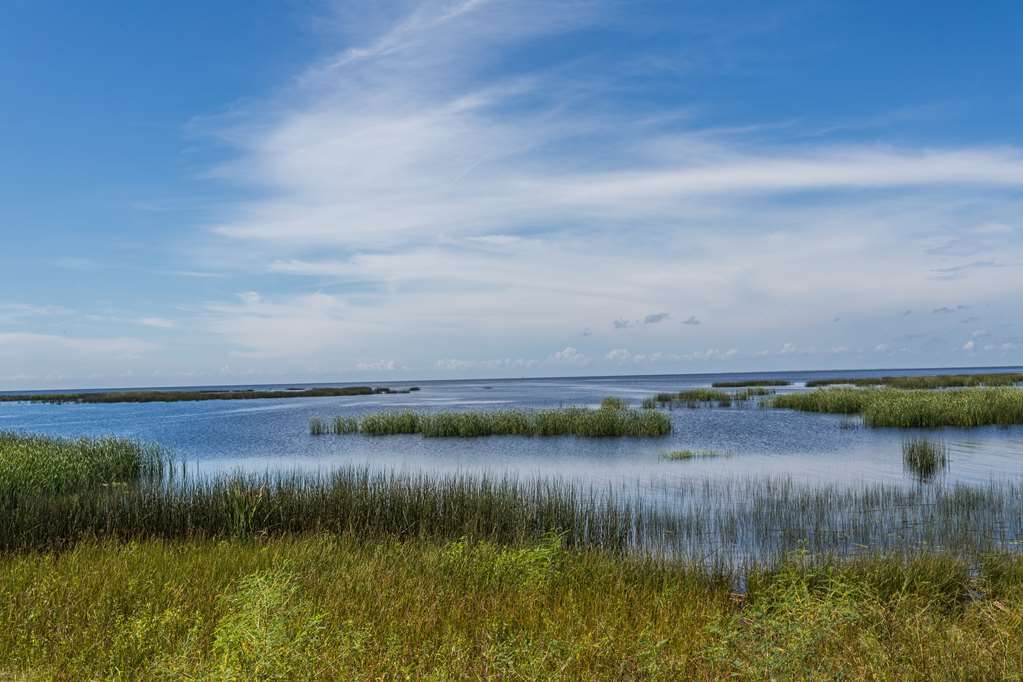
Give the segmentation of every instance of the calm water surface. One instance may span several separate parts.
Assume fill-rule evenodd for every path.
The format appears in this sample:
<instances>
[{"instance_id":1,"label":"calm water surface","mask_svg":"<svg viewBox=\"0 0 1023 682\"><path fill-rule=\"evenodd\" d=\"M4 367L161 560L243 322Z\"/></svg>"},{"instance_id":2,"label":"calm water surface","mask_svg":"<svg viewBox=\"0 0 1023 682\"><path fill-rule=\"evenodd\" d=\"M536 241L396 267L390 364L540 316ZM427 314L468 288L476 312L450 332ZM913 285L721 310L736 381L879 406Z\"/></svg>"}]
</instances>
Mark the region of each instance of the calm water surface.
<instances>
[{"instance_id":1,"label":"calm water surface","mask_svg":"<svg viewBox=\"0 0 1023 682\"><path fill-rule=\"evenodd\" d=\"M645 439L598 439L498 437L475 439L424 439L418 436L368 437L353 435L312 437L308 432L309 418L356 415L384 410L475 410L596 405L603 396L620 396L636 404L653 393L707 385L718 379L736 379L735 375L682 375L602 378L420 382L421 391L409 394L329 398L75 405L0 403L0 429L66 436L120 435L160 443L198 472L324 471L346 465L407 472L448 473L486 473L530 478L539 475L563 475L589 485L645 488L691 478L787 477L799 482L856 485L879 482L916 485L902 465L901 443L911 430L848 428L848 418L750 407L677 409L670 412L675 430L670 437ZM1023 479L1023 427L1010 428L946 429L927 432L949 445L949 468L936 484L973 483ZM711 449L728 453L728 457L686 461L665 461L662 455L675 449ZM816 376L839 376L842 372L747 374L743 376L792 379L797 385L782 390L805 390L801 383ZM896 373L889 371L847 373L859 375ZM934 370L898 373L934 374Z\"/></svg>"}]
</instances>

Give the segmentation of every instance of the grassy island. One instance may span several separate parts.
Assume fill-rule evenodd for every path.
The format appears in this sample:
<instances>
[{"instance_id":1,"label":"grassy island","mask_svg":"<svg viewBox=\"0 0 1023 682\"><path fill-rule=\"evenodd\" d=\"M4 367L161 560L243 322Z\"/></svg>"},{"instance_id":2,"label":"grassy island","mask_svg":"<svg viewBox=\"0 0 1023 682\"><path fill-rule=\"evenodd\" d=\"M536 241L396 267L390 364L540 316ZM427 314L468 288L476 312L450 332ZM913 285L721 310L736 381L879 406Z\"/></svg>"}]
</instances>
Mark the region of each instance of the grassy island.
<instances>
[{"instance_id":1,"label":"grassy island","mask_svg":"<svg viewBox=\"0 0 1023 682\"><path fill-rule=\"evenodd\" d=\"M930 391L888 388L825 388L807 392L782 395L772 398L769 404L774 407L804 411L843 414L863 414L864 425L877 427L925 428L946 427L974 427L992 425L1005 426L1023 424L1023 390L1008 387Z\"/></svg>"},{"instance_id":2,"label":"grassy island","mask_svg":"<svg viewBox=\"0 0 1023 682\"><path fill-rule=\"evenodd\" d=\"M405 389L394 389L386 387L350 386L346 387L326 387L262 390L251 389L203 390L102 391L69 393L38 393L0 394L0 402L84 403L129 403L259 399L337 397L388 394L403 394L420 390L417 386Z\"/></svg>"}]
</instances>

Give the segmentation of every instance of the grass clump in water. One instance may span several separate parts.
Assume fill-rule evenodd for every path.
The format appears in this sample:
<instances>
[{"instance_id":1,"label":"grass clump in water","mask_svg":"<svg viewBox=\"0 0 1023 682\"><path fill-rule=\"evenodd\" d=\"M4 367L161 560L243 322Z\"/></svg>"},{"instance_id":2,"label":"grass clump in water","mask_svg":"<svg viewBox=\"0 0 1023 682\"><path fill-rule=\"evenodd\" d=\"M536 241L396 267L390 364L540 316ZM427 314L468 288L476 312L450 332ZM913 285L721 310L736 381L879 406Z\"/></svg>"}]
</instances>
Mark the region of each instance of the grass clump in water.
<instances>
[{"instance_id":1,"label":"grass clump in water","mask_svg":"<svg viewBox=\"0 0 1023 682\"><path fill-rule=\"evenodd\" d=\"M123 438L73 439L23 435L9 432L0 432L0 493L41 494L58 494L83 491L91 488L158 479L163 475L167 462L160 449Z\"/></svg>"},{"instance_id":2,"label":"grass clump in water","mask_svg":"<svg viewBox=\"0 0 1023 682\"><path fill-rule=\"evenodd\" d=\"M600 409L619 410L624 410L628 408L628 403L625 399L617 397L610 396L602 399L600 405Z\"/></svg>"},{"instance_id":3,"label":"grass clump in water","mask_svg":"<svg viewBox=\"0 0 1023 682\"><path fill-rule=\"evenodd\" d=\"M659 412L633 410L618 406L613 407L603 406L599 409L572 408L530 411L516 410L465 412L420 413L411 411L373 414L357 420L353 418L341 419L343 426L340 430L335 426L333 433L358 433L375 436L409 434L420 434L429 438L446 437L525 436L632 437L659 437L671 434L671 420Z\"/></svg>"},{"instance_id":4,"label":"grass clump in water","mask_svg":"<svg viewBox=\"0 0 1023 682\"><path fill-rule=\"evenodd\" d=\"M903 462L907 471L911 472L919 482L928 482L947 467L948 459L948 448L943 442L931 440L923 437L905 439L902 444Z\"/></svg>"},{"instance_id":5,"label":"grass clump in water","mask_svg":"<svg viewBox=\"0 0 1023 682\"><path fill-rule=\"evenodd\" d=\"M779 379L750 379L752 380L724 381L715 382L710 385L714 388L733 388L756 387L779 387L791 385L791 381Z\"/></svg>"},{"instance_id":6,"label":"grass clump in water","mask_svg":"<svg viewBox=\"0 0 1023 682\"><path fill-rule=\"evenodd\" d=\"M701 458L711 458L727 456L726 453L713 450L676 450L665 453L662 458L668 460L689 460Z\"/></svg>"},{"instance_id":7,"label":"grass clump in water","mask_svg":"<svg viewBox=\"0 0 1023 682\"><path fill-rule=\"evenodd\" d=\"M997 388L977 388L943 391L925 391L884 388L880 389L830 388L778 396L771 400L770 406L804 411L846 414L862 414L865 425L875 427L927 428L946 427L974 427L992 425L1010 426L1023 423L1023 389L1001 387Z\"/></svg>"}]
</instances>

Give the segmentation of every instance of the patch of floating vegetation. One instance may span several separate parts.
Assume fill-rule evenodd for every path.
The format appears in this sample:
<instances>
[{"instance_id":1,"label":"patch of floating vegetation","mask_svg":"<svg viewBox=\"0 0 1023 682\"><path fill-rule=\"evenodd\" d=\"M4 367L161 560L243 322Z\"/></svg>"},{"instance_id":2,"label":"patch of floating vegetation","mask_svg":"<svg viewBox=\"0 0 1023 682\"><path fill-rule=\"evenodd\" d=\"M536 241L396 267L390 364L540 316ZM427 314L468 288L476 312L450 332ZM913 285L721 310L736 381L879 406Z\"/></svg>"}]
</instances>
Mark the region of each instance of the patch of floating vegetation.
<instances>
[{"instance_id":1,"label":"patch of floating vegetation","mask_svg":"<svg viewBox=\"0 0 1023 682\"><path fill-rule=\"evenodd\" d=\"M727 456L727 454L719 451L711 450L687 450L676 450L665 453L662 458L668 460L689 460L703 458L714 458Z\"/></svg>"},{"instance_id":2,"label":"patch of floating vegetation","mask_svg":"<svg viewBox=\"0 0 1023 682\"><path fill-rule=\"evenodd\" d=\"M423 413L411 411L378 413L360 417L340 417L327 424L317 417L310 421L310 433L314 435L359 433L374 436L409 434L420 434L425 437L543 436L612 437L658 437L670 435L672 428L670 418L659 412L631 410L616 403L614 407L604 406L599 409L571 408L532 411L516 410Z\"/></svg>"},{"instance_id":3,"label":"patch of floating vegetation","mask_svg":"<svg viewBox=\"0 0 1023 682\"><path fill-rule=\"evenodd\" d=\"M1023 390L1007 387L987 387L953 390L927 391L885 388L825 388L802 393L794 393L776 396L768 402L771 407L812 412L847 414L863 414L864 425L874 427L929 428L946 427L975 427L991 425L1005 426L1023 424Z\"/></svg>"},{"instance_id":4,"label":"patch of floating vegetation","mask_svg":"<svg viewBox=\"0 0 1023 682\"><path fill-rule=\"evenodd\" d=\"M715 404L720 407L730 407L734 404L745 405L755 398L772 394L770 389L763 387L749 387L738 391L728 391L710 388L701 388L687 389L674 393L663 392L646 399L642 403L643 409L652 409L658 407L666 407L670 408L678 406L693 408Z\"/></svg>"},{"instance_id":5,"label":"patch of floating vegetation","mask_svg":"<svg viewBox=\"0 0 1023 682\"><path fill-rule=\"evenodd\" d=\"M902 444L903 462L907 471L911 472L920 483L929 482L934 479L936 475L945 470L948 463L948 449L944 442L931 440L925 437L917 437L904 440Z\"/></svg>"},{"instance_id":6,"label":"patch of floating vegetation","mask_svg":"<svg viewBox=\"0 0 1023 682\"><path fill-rule=\"evenodd\" d=\"M72 439L30 436L0 431L0 495L13 493L32 494L56 494L121 484L127 484L161 479L169 466L167 458L159 448L123 438Z\"/></svg>"},{"instance_id":7,"label":"patch of floating vegetation","mask_svg":"<svg viewBox=\"0 0 1023 682\"><path fill-rule=\"evenodd\" d=\"M1012 386L1023 382L1023 373L991 373L981 374L898 376L843 378L823 378L806 381L806 387L820 387L836 385L871 386L885 386L904 389L926 389L991 386Z\"/></svg>"},{"instance_id":8,"label":"patch of floating vegetation","mask_svg":"<svg viewBox=\"0 0 1023 682\"><path fill-rule=\"evenodd\" d=\"M714 388L733 388L756 387L779 387L788 386L792 384L790 380L776 379L750 379L752 380L724 381L715 382L710 385Z\"/></svg>"},{"instance_id":9,"label":"patch of floating vegetation","mask_svg":"<svg viewBox=\"0 0 1023 682\"><path fill-rule=\"evenodd\" d=\"M293 388L282 390L233 389L229 390L202 390L182 391L176 390L83 392L77 393L38 393L0 394L0 402L86 403L129 403L261 399L335 397L390 394L404 394L419 391L419 387L412 387L404 389L394 389L387 387L351 386L341 387Z\"/></svg>"}]
</instances>

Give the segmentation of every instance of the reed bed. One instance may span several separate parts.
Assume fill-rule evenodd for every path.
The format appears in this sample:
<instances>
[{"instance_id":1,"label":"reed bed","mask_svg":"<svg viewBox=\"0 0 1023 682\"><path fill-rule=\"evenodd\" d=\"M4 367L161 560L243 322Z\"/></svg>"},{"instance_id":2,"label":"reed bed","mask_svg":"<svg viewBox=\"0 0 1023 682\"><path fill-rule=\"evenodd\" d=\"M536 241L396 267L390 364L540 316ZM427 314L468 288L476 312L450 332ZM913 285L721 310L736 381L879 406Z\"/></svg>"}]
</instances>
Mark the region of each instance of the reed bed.
<instances>
[{"instance_id":1,"label":"reed bed","mask_svg":"<svg viewBox=\"0 0 1023 682\"><path fill-rule=\"evenodd\" d=\"M769 395L773 393L770 389L759 386L753 386L737 391L726 391L718 389L699 388L682 390L676 393L659 393L643 401L643 408L650 409L657 407L666 407L670 408L678 406L693 408L714 404L720 407L731 407L734 403L744 405L758 397Z\"/></svg>"},{"instance_id":2,"label":"reed bed","mask_svg":"<svg viewBox=\"0 0 1023 682\"><path fill-rule=\"evenodd\" d=\"M418 386L405 389L394 389L386 387L353 386L351 387L323 387L300 389L272 390L239 389L225 390L193 390L115 391L68 393L38 393L0 394L0 402L84 403L127 403L226 400L334 397L391 394L402 394L418 391Z\"/></svg>"},{"instance_id":3,"label":"reed bed","mask_svg":"<svg viewBox=\"0 0 1023 682\"><path fill-rule=\"evenodd\" d=\"M756 387L779 387L788 386L792 384L790 380L776 379L752 379L748 380L726 381L715 382L711 384L712 388L733 388Z\"/></svg>"},{"instance_id":4,"label":"reed bed","mask_svg":"<svg viewBox=\"0 0 1023 682\"><path fill-rule=\"evenodd\" d=\"M912 473L918 481L924 483L931 481L948 466L948 448L942 441L934 441L925 437L917 437L904 440L902 446L903 460L906 470Z\"/></svg>"},{"instance_id":5,"label":"reed bed","mask_svg":"<svg viewBox=\"0 0 1023 682\"><path fill-rule=\"evenodd\" d=\"M709 572L739 576L757 568L776 566L795 550L818 562L874 554L914 557L939 551L972 560L994 550L1015 550L1023 533L1023 484L1005 482L978 486L920 486L867 485L848 487L799 485L788 479L665 480L648 482L643 500L622 489L592 490L555 477L523 480L473 475L437 476L372 472L359 468L347 468L319 476L293 474L196 478L161 484L101 488L86 494L42 495L22 492L0 496L0 552L67 548L88 540L116 539L122 541L258 538L314 533L351 534L363 538L469 538L505 544L537 541L554 533L570 547L699 563Z\"/></svg>"},{"instance_id":6,"label":"reed bed","mask_svg":"<svg viewBox=\"0 0 1023 682\"><path fill-rule=\"evenodd\" d=\"M25 435L9 432L0 432L0 496L16 494L58 494L120 484L135 483L161 479L169 468L168 460L159 448L144 445L132 440L116 438L90 439L67 439Z\"/></svg>"},{"instance_id":7,"label":"reed bed","mask_svg":"<svg viewBox=\"0 0 1023 682\"><path fill-rule=\"evenodd\" d=\"M1009 426L1023 424L1023 390L1005 387L988 387L955 390L927 391L886 388L876 389L828 388L802 393L795 393L777 396L769 402L772 407L805 411L845 414L862 414L865 425L875 427L925 428L947 427L975 427L991 425Z\"/></svg>"},{"instance_id":8,"label":"reed bed","mask_svg":"<svg viewBox=\"0 0 1023 682\"><path fill-rule=\"evenodd\" d=\"M589 437L661 437L671 434L671 420L662 413L627 409L616 402L614 407L603 406L599 409L570 408L532 411L518 410L425 413L410 411L377 413L358 418L336 418L329 429L318 419L310 423L311 435L357 433L374 436L416 434L431 438L456 437L519 436L544 437L566 436Z\"/></svg>"},{"instance_id":9,"label":"reed bed","mask_svg":"<svg viewBox=\"0 0 1023 682\"><path fill-rule=\"evenodd\" d=\"M985 374L935 375L911 376L898 376L843 378L823 378L806 381L806 387L821 387L835 385L873 386L885 386L904 389L930 389L947 388L1012 386L1023 382L1023 373L991 373Z\"/></svg>"}]
</instances>

